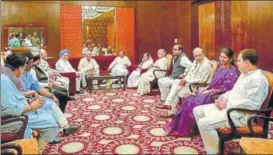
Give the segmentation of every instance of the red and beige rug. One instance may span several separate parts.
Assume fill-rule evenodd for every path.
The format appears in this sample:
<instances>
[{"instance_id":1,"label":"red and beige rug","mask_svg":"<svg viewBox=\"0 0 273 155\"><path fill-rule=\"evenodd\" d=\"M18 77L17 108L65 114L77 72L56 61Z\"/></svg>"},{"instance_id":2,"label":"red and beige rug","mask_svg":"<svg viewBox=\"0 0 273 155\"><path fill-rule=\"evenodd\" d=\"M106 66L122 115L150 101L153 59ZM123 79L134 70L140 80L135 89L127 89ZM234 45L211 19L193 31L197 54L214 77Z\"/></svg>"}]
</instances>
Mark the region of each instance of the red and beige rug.
<instances>
[{"instance_id":1,"label":"red and beige rug","mask_svg":"<svg viewBox=\"0 0 273 155\"><path fill-rule=\"evenodd\" d=\"M159 92L153 92L149 95L138 97L135 90L129 89L125 91L121 89L114 89L108 90L93 91L92 94L77 95L77 99L68 103L66 111L66 115L71 125L72 124L80 124L81 128L73 134L67 137L60 136L64 139L60 144L48 145L44 153L47 154L205 154L202 140L200 136L176 138L178 137L167 136L162 128L168 120L158 117L158 115L166 112L155 109L155 106L160 103L160 99ZM238 145L231 143L227 145L227 150L231 150Z\"/></svg>"}]
</instances>

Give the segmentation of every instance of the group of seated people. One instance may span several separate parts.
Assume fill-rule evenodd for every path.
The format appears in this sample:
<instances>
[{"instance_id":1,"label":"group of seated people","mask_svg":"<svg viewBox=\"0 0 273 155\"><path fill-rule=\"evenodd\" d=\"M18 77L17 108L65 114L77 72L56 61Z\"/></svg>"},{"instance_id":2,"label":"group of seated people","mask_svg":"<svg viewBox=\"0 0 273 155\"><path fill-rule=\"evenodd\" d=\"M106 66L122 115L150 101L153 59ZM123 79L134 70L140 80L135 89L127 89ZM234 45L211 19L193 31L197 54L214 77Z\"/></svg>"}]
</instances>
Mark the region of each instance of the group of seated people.
<instances>
[{"instance_id":1,"label":"group of seated people","mask_svg":"<svg viewBox=\"0 0 273 155\"><path fill-rule=\"evenodd\" d=\"M193 55L195 59L192 63L183 51L183 46L175 44L173 48L172 71L171 75L165 76L164 74L158 75L158 84L161 96L162 105L155 106L159 109L169 110L167 116L163 115L160 117L173 118L165 125L164 129L168 135L177 136L190 136L196 134L196 126L197 126L203 140L207 154L218 154L219 138L216 129L221 128L230 127L227 118L227 110L231 108L245 108L255 110L260 108L268 94L268 81L262 70L258 69L258 55L256 51L252 49L246 49L241 51L238 56L236 66L234 62L234 53L232 49L226 48L221 49L217 68L214 74L212 61L206 58L202 49L198 47L193 50ZM141 75L138 69L129 76L128 82L128 86L138 86L137 94L143 95L150 92L150 81L154 80L153 70L158 69L166 69L167 63L165 56L166 52L161 49L158 52L159 59L153 64L149 54L145 54L143 60L147 63L141 62L140 67L144 66L148 70ZM247 125L247 119L252 115L244 113L234 112L232 118L236 126ZM209 85L202 90L190 91L189 85L194 83L206 83Z\"/></svg>"},{"instance_id":2,"label":"group of seated people","mask_svg":"<svg viewBox=\"0 0 273 155\"><path fill-rule=\"evenodd\" d=\"M87 51L85 55L81 59L78 66L78 71L72 67L72 66L69 61L68 57L69 53L69 50L65 49L60 51L60 59L56 62L55 66L57 71L61 73L74 72L76 73L76 89L78 92L82 92L82 88L83 89L87 87L86 75L93 76L99 76L99 66L95 59L92 57L92 53L91 51ZM126 56L125 57L125 53L122 49L119 53L119 56L114 59L109 66L108 69L110 71L110 75L114 76L117 75L127 75L129 72L127 68L131 65L130 59ZM93 81L94 84L98 81Z\"/></svg>"},{"instance_id":3,"label":"group of seated people","mask_svg":"<svg viewBox=\"0 0 273 155\"><path fill-rule=\"evenodd\" d=\"M28 121L26 130L24 136L26 138L32 137L32 130L35 130L39 132L38 141L38 146L41 154L48 142L53 143L59 143L62 139L57 137L59 132L62 131L64 135L69 135L76 131L80 126L78 125L70 125L63 112L58 105L59 101L55 94L43 87L30 71L33 69L34 62L34 58L33 54L29 52L19 54L13 53L7 56L4 66L1 65L1 116L18 116L24 114L28 114Z\"/></svg>"},{"instance_id":4,"label":"group of seated people","mask_svg":"<svg viewBox=\"0 0 273 155\"><path fill-rule=\"evenodd\" d=\"M87 47L86 44L83 44L82 47L82 52L83 56L85 56L87 52L87 51L91 51L91 55L94 56L98 56L111 55L115 55L115 49L112 48L112 46L108 46L108 48L105 47L100 44L99 43L97 47L95 43L89 43L91 42L87 43Z\"/></svg>"},{"instance_id":5,"label":"group of seated people","mask_svg":"<svg viewBox=\"0 0 273 155\"><path fill-rule=\"evenodd\" d=\"M214 154L218 153L218 146L219 140L216 129L222 127L229 127L226 111L231 108L238 108L259 109L268 94L268 82L262 70L258 69L258 55L256 51L252 49L246 49L241 51L238 56L236 66L234 60L234 53L231 48L221 48L217 67L215 72L213 63L205 55L202 49L198 47L193 50L193 55L195 60L191 62L185 53L182 45L177 44L173 46L172 70L170 75L166 76L166 71L153 72L156 70L165 70L169 67L165 49L159 49L157 54L159 58L154 62L150 54L145 53L137 69L132 72L129 76L127 86L130 87L137 87L137 92L139 96L147 94L151 91L151 81L158 79L158 84L161 96L162 105L159 105L155 108L160 109L168 110L167 116L161 116L167 118L172 117L171 121L166 124L164 129L169 135L178 136L190 136L195 134L197 126L203 140L205 148L208 154ZM66 72L75 72L77 76L77 90L80 91L80 84L86 87L86 75L96 76L99 75L99 66L96 61L92 57L92 51L87 51L85 56L81 59L77 71L71 66L68 60L69 50L61 50L60 57L56 64L56 70L51 69L45 60L46 54L46 50L41 50L40 54L32 54L28 52L23 54L12 54L7 57L5 65L1 67L1 86L9 89L1 90L3 114L20 115L27 112L29 116L28 128L25 134L26 138L31 135L31 129L39 130L41 135L39 143L51 142L55 140L60 128L68 135L76 130L80 126L70 126L63 114L65 106L60 109L57 105L61 97L68 96L67 91L70 80L59 75L59 73ZM111 70L111 75L128 75L129 73L127 67L131 65L129 58L125 55L124 51L120 51L118 56L110 65L108 69ZM236 126L245 125L250 114L236 113L232 116ZM193 83L205 83L209 85L202 90L190 91L189 85ZM37 77L37 72L45 72L47 76L44 81ZM51 90L44 89L48 86ZM142 73L143 69L147 71ZM56 96L59 94L59 100Z\"/></svg>"}]
</instances>

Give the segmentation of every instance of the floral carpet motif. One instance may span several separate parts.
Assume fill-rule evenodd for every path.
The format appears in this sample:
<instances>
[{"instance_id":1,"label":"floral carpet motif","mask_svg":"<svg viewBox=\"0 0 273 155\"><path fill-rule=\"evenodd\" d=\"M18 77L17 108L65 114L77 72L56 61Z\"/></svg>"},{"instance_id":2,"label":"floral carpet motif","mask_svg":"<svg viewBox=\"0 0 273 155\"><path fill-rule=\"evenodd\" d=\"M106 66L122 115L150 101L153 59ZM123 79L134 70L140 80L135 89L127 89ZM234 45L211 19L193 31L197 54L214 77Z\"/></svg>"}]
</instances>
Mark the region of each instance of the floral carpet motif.
<instances>
[{"instance_id":1,"label":"floral carpet motif","mask_svg":"<svg viewBox=\"0 0 273 155\"><path fill-rule=\"evenodd\" d=\"M71 124L80 124L81 128L71 135L64 137L61 133L60 136L63 140L60 144L48 145L44 153L47 154L205 154L205 152L202 140L200 136L186 137L178 137L167 136L162 127L170 120L158 117L159 114L166 114L166 111L154 109L156 105L160 104L160 93L157 91L153 92L149 95L141 96L136 95L136 90L128 89L124 91L121 89L114 89L110 90L93 91L91 95L87 93L81 95L77 95L76 100L68 102L65 114ZM238 144L232 142L227 144L227 150L231 150L234 148L238 147ZM270 137L273 135L273 131L272 129Z\"/></svg>"}]
</instances>

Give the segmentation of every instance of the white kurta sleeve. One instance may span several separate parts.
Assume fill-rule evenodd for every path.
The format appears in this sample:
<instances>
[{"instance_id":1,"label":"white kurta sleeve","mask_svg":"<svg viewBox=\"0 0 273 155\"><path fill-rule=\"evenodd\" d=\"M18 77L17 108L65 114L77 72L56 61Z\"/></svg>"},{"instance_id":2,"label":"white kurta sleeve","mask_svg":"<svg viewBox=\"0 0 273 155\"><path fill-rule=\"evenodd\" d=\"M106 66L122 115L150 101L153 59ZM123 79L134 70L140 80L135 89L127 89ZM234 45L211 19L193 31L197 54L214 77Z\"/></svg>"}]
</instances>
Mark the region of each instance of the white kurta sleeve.
<instances>
[{"instance_id":1,"label":"white kurta sleeve","mask_svg":"<svg viewBox=\"0 0 273 155\"><path fill-rule=\"evenodd\" d=\"M126 56L127 61L127 65L130 66L131 64L131 62L129 58L127 57Z\"/></svg>"},{"instance_id":2,"label":"white kurta sleeve","mask_svg":"<svg viewBox=\"0 0 273 155\"><path fill-rule=\"evenodd\" d=\"M69 71L72 72L76 72L76 71L69 62L67 63Z\"/></svg>"},{"instance_id":3,"label":"white kurta sleeve","mask_svg":"<svg viewBox=\"0 0 273 155\"><path fill-rule=\"evenodd\" d=\"M185 77L189 71L191 67L192 63L188 58L189 57L184 56L181 58L180 65L186 68L184 73Z\"/></svg>"},{"instance_id":4,"label":"white kurta sleeve","mask_svg":"<svg viewBox=\"0 0 273 155\"><path fill-rule=\"evenodd\" d=\"M63 67L61 59L59 59L56 64L55 67L58 72L63 72L65 69Z\"/></svg>"},{"instance_id":5,"label":"white kurta sleeve","mask_svg":"<svg viewBox=\"0 0 273 155\"><path fill-rule=\"evenodd\" d=\"M203 65L201 70L197 71L201 73L201 76L197 78L192 78L187 80L187 82L192 83L198 82L203 83L205 83L209 78L211 74L212 66L209 62L202 64Z\"/></svg>"},{"instance_id":6,"label":"white kurta sleeve","mask_svg":"<svg viewBox=\"0 0 273 155\"><path fill-rule=\"evenodd\" d=\"M160 69L166 70L168 66L168 60L166 57L164 60L163 58L160 62L159 60L157 64Z\"/></svg>"},{"instance_id":7,"label":"white kurta sleeve","mask_svg":"<svg viewBox=\"0 0 273 155\"><path fill-rule=\"evenodd\" d=\"M247 86L246 92L246 96L241 100L237 100L236 103L232 103L228 104L227 108L242 108L255 110L260 108L264 101L268 93L268 83L266 79L252 79Z\"/></svg>"},{"instance_id":8,"label":"white kurta sleeve","mask_svg":"<svg viewBox=\"0 0 273 155\"><path fill-rule=\"evenodd\" d=\"M80 72L84 70L84 63L83 65L84 61L84 58L82 58L79 63L78 67L78 71L80 71Z\"/></svg>"},{"instance_id":9,"label":"white kurta sleeve","mask_svg":"<svg viewBox=\"0 0 273 155\"><path fill-rule=\"evenodd\" d=\"M228 91L221 95L223 97L226 99L228 99L231 93L231 89L230 91Z\"/></svg>"},{"instance_id":10,"label":"white kurta sleeve","mask_svg":"<svg viewBox=\"0 0 273 155\"><path fill-rule=\"evenodd\" d=\"M116 65L118 61L118 57L116 57L113 62L109 65L110 70L111 69Z\"/></svg>"},{"instance_id":11,"label":"white kurta sleeve","mask_svg":"<svg viewBox=\"0 0 273 155\"><path fill-rule=\"evenodd\" d=\"M95 68L95 71L99 71L99 66L95 59L92 59L94 68Z\"/></svg>"}]
</instances>

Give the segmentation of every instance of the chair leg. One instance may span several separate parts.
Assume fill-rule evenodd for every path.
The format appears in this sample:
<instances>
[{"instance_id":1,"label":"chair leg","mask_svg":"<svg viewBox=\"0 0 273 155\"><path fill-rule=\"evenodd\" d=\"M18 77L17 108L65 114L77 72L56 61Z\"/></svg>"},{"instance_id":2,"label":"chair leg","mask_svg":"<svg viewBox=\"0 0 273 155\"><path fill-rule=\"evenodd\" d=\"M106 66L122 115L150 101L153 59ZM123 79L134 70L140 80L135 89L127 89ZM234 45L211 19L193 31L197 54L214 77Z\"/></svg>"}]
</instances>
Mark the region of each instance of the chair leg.
<instances>
[{"instance_id":1,"label":"chair leg","mask_svg":"<svg viewBox=\"0 0 273 155\"><path fill-rule=\"evenodd\" d=\"M220 139L219 144L219 155L224 155L224 147L225 143L224 139Z\"/></svg>"}]
</instances>

